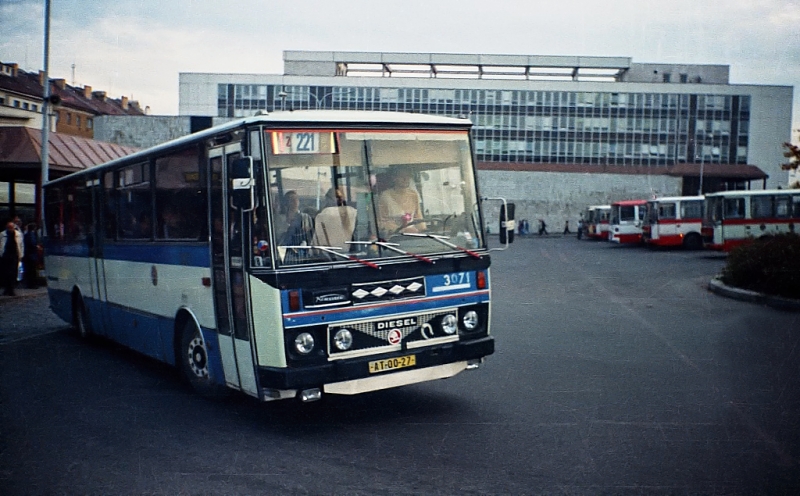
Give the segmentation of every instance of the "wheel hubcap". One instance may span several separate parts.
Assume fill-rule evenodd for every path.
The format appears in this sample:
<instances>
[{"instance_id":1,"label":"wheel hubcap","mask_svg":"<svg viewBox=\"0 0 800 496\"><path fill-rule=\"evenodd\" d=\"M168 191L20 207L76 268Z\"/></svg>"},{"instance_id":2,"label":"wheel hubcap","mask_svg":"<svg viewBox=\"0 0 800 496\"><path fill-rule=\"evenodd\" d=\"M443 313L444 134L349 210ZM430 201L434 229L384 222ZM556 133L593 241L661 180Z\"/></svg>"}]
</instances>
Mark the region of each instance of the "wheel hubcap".
<instances>
[{"instance_id":1,"label":"wheel hubcap","mask_svg":"<svg viewBox=\"0 0 800 496\"><path fill-rule=\"evenodd\" d=\"M199 378L204 378L208 377L207 356L203 341L199 336L195 336L193 340L189 344L187 352L188 363L193 373Z\"/></svg>"}]
</instances>

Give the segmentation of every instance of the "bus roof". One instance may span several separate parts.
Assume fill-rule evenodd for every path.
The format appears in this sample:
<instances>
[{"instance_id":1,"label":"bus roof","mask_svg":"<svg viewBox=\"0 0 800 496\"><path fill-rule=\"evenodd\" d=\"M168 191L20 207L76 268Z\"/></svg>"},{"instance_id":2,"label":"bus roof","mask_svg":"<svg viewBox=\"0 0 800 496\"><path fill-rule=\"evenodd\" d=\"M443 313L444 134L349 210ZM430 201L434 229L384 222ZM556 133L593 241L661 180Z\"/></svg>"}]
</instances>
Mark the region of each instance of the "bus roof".
<instances>
[{"instance_id":1,"label":"bus roof","mask_svg":"<svg viewBox=\"0 0 800 496\"><path fill-rule=\"evenodd\" d=\"M641 199L639 200L627 200L619 201L612 203L612 206L632 206L643 205L647 203L647 200Z\"/></svg>"},{"instance_id":2,"label":"bus roof","mask_svg":"<svg viewBox=\"0 0 800 496\"><path fill-rule=\"evenodd\" d=\"M773 189L771 190L740 190L711 193L707 194L706 197L729 197L752 196L757 196L781 194L796 194L800 195L800 190L792 189Z\"/></svg>"},{"instance_id":3,"label":"bus roof","mask_svg":"<svg viewBox=\"0 0 800 496\"><path fill-rule=\"evenodd\" d=\"M70 180L78 176L92 173L127 162L134 162L151 154L177 148L223 133L242 127L249 126L263 125L276 128L284 125L294 127L300 124L308 124L314 126L343 126L350 127L362 124L366 126L396 126L407 128L418 126L422 128L460 129L467 130L472 126L472 122L465 118L455 118L434 115L383 111L315 110L300 110L296 111L278 111L237 119L130 154L91 168L76 172L49 182L47 184L59 183L63 180Z\"/></svg>"},{"instance_id":4,"label":"bus roof","mask_svg":"<svg viewBox=\"0 0 800 496\"><path fill-rule=\"evenodd\" d=\"M706 198L703 196L668 196L666 197L659 197L649 200L649 202L662 202L666 201L673 202L680 201L703 200Z\"/></svg>"},{"instance_id":5,"label":"bus roof","mask_svg":"<svg viewBox=\"0 0 800 496\"><path fill-rule=\"evenodd\" d=\"M595 205L591 206L589 206L586 208L590 210L597 209L610 209L611 207L611 205Z\"/></svg>"}]
</instances>

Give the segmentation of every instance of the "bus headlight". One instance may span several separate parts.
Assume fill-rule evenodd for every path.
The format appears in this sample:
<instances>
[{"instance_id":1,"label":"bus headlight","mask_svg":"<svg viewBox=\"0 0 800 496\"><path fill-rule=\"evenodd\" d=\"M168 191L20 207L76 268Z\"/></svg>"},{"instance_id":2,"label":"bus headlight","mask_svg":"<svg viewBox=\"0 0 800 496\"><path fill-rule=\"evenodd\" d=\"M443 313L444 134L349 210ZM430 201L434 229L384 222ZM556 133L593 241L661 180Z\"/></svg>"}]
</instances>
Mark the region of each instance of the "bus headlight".
<instances>
[{"instance_id":1,"label":"bus headlight","mask_svg":"<svg viewBox=\"0 0 800 496\"><path fill-rule=\"evenodd\" d=\"M462 322L464 327L467 331L473 331L478 327L479 323L479 317L476 311L472 310L466 312L462 318Z\"/></svg>"},{"instance_id":2,"label":"bus headlight","mask_svg":"<svg viewBox=\"0 0 800 496\"><path fill-rule=\"evenodd\" d=\"M347 329L341 329L335 334L334 339L334 343L337 349L341 351L347 351L351 346L353 341L353 337L351 332Z\"/></svg>"},{"instance_id":3,"label":"bus headlight","mask_svg":"<svg viewBox=\"0 0 800 496\"><path fill-rule=\"evenodd\" d=\"M457 330L457 318L451 314L447 314L442 318L441 323L441 328L444 333L450 335L454 334Z\"/></svg>"},{"instance_id":4,"label":"bus headlight","mask_svg":"<svg viewBox=\"0 0 800 496\"><path fill-rule=\"evenodd\" d=\"M314 346L314 338L311 334L307 332L303 332L297 336L294 342L296 350L300 353L304 355L308 354L313 350Z\"/></svg>"}]
</instances>

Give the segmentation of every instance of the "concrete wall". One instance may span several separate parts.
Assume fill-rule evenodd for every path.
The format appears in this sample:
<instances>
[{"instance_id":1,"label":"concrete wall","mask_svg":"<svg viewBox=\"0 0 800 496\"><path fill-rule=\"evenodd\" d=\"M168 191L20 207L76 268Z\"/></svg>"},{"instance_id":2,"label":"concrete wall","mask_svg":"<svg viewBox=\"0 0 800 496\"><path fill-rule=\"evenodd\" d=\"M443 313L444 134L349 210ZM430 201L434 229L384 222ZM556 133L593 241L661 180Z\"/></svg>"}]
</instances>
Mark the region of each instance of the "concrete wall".
<instances>
[{"instance_id":1,"label":"concrete wall","mask_svg":"<svg viewBox=\"0 0 800 496\"><path fill-rule=\"evenodd\" d=\"M571 231L575 231L580 214L590 205L610 204L615 201L634 199L649 199L655 194L659 196L680 196L682 183L680 178L656 175L604 174L500 171L478 171L480 194L485 197L502 197L515 204L515 217L517 221L527 218L532 230L536 227L539 218L544 218L550 232L562 232L565 221L569 219ZM484 202L487 225L493 233L498 232L500 202Z\"/></svg>"},{"instance_id":2,"label":"concrete wall","mask_svg":"<svg viewBox=\"0 0 800 496\"><path fill-rule=\"evenodd\" d=\"M214 125L221 124L220 119L202 116L100 116L95 119L94 139L107 142L144 149L208 128Z\"/></svg>"}]
</instances>

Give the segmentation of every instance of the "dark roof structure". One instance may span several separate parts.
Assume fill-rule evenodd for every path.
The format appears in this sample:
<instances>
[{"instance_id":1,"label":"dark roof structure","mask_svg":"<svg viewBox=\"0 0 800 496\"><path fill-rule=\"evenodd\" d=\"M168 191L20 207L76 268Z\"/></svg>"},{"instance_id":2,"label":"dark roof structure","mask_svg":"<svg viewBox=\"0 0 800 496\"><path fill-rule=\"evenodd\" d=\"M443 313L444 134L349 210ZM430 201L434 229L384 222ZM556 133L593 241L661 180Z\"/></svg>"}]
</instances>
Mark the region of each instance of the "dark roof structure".
<instances>
[{"instance_id":1,"label":"dark roof structure","mask_svg":"<svg viewBox=\"0 0 800 496\"><path fill-rule=\"evenodd\" d=\"M51 178L86 169L131 154L138 149L60 133L49 133L49 151L48 155L50 171L55 173ZM39 171L41 167L41 130L24 127L0 127L0 181L9 174L18 173L22 170Z\"/></svg>"}]
</instances>

